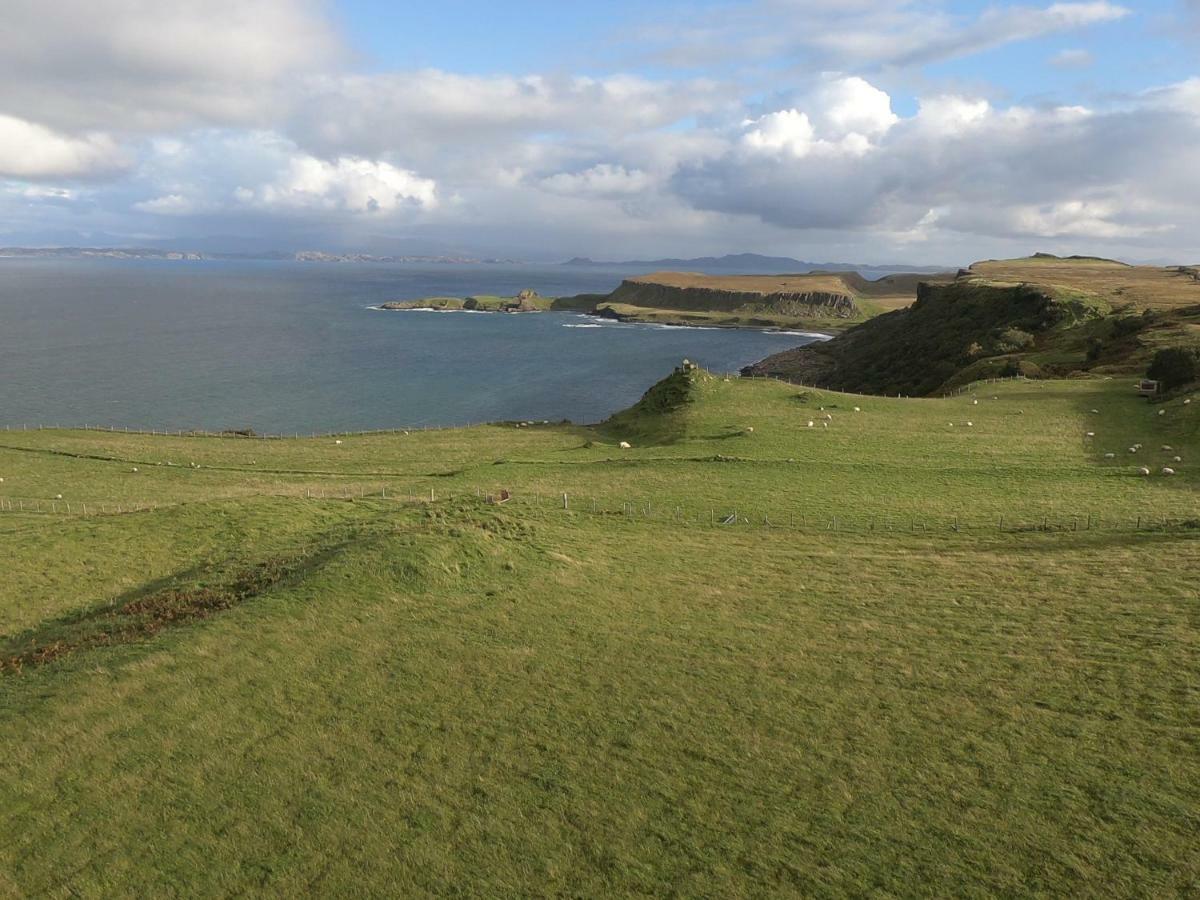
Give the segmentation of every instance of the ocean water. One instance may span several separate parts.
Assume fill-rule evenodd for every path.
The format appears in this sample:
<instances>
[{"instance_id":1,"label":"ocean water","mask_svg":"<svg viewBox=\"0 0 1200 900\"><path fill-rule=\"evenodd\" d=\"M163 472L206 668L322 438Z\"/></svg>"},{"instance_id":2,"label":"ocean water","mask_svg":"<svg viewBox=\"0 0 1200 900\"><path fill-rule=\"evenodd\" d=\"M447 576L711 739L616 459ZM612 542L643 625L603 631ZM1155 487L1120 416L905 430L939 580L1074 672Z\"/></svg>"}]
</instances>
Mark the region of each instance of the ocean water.
<instances>
[{"instance_id":1,"label":"ocean water","mask_svg":"<svg viewBox=\"0 0 1200 900\"><path fill-rule=\"evenodd\" d=\"M772 353L813 340L800 334L621 324L568 312L520 315L381 311L370 308L388 300L487 293L509 295L530 287L547 296L610 291L624 272L558 266L413 265L2 259L0 263L0 426L93 424L162 429L250 428L267 433L370 429L520 419L597 421L630 404L685 357L714 370L732 371Z\"/></svg>"}]
</instances>

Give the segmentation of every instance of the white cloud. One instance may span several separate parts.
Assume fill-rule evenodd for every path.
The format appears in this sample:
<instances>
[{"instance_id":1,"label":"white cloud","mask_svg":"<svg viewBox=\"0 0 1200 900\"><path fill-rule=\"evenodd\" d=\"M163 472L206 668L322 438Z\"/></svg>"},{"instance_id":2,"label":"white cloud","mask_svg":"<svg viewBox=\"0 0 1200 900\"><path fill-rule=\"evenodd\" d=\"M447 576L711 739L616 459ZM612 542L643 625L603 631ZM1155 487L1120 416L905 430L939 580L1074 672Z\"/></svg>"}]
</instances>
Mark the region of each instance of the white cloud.
<instances>
[{"instance_id":1,"label":"white cloud","mask_svg":"<svg viewBox=\"0 0 1200 900\"><path fill-rule=\"evenodd\" d=\"M657 49L651 56L672 65L703 67L715 59L789 59L820 68L852 69L920 65L968 55L1010 44L1117 22L1132 14L1128 8L1109 2L1058 2L1043 6L990 4L974 17L947 13L943 3L902 0L757 0L753 2L718 6L682 25L675 21L646 31L641 37Z\"/></svg>"},{"instance_id":2,"label":"white cloud","mask_svg":"<svg viewBox=\"0 0 1200 900\"><path fill-rule=\"evenodd\" d=\"M952 95L923 98L915 115L898 121L872 140L868 153L856 153L841 142L826 139L802 110L788 109L761 116L745 131L730 136L724 153L680 168L672 183L680 195L703 209L755 217L785 228L886 234L893 240L929 240L951 232L1009 239L1033 236L1109 241L1163 240L1165 235L1188 233L1182 222L1200 226L1200 213L1188 199L1200 195L1200 79L1143 94L1124 107L1101 111L1076 106L995 108L986 100Z\"/></svg>"},{"instance_id":3,"label":"white cloud","mask_svg":"<svg viewBox=\"0 0 1200 900\"><path fill-rule=\"evenodd\" d=\"M1077 69L1091 67L1095 61L1093 54L1087 50L1079 48L1068 48L1060 51L1050 58L1050 64L1060 69Z\"/></svg>"},{"instance_id":4,"label":"white cloud","mask_svg":"<svg viewBox=\"0 0 1200 900\"><path fill-rule=\"evenodd\" d=\"M387 163L352 157L341 157L331 162L304 155L292 159L285 174L278 180L255 189L239 188L237 198L247 205L265 209L315 209L364 214L389 214L404 210L417 211L435 208L438 202L435 182Z\"/></svg>"},{"instance_id":5,"label":"white cloud","mask_svg":"<svg viewBox=\"0 0 1200 900\"><path fill-rule=\"evenodd\" d=\"M1123 212L1114 201L1099 201L1069 200L1052 204L1019 206L1012 210L1010 227L1013 233L1047 237L1067 236L1094 239L1105 239L1139 237L1171 230L1172 225L1124 224L1114 220Z\"/></svg>"},{"instance_id":6,"label":"white cloud","mask_svg":"<svg viewBox=\"0 0 1200 900\"><path fill-rule=\"evenodd\" d=\"M623 166L602 163L577 173L559 173L542 179L540 183L542 188L553 193L568 195L629 195L642 193L656 186L656 180L650 173L637 169L628 169Z\"/></svg>"},{"instance_id":7,"label":"white cloud","mask_svg":"<svg viewBox=\"0 0 1200 900\"><path fill-rule=\"evenodd\" d=\"M190 215L202 211L196 202L180 194L167 194L133 204L134 210L160 215Z\"/></svg>"},{"instance_id":8,"label":"white cloud","mask_svg":"<svg viewBox=\"0 0 1200 900\"><path fill-rule=\"evenodd\" d=\"M296 75L314 73L335 63L344 51L318 0L152 0L5 0L0 38L0 110L65 131L108 130L154 130L188 124L260 123L277 116Z\"/></svg>"},{"instance_id":9,"label":"white cloud","mask_svg":"<svg viewBox=\"0 0 1200 900\"><path fill-rule=\"evenodd\" d=\"M92 176L122 169L129 162L112 137L97 133L74 137L57 133L41 125L0 113L0 175L30 179Z\"/></svg>"}]
</instances>

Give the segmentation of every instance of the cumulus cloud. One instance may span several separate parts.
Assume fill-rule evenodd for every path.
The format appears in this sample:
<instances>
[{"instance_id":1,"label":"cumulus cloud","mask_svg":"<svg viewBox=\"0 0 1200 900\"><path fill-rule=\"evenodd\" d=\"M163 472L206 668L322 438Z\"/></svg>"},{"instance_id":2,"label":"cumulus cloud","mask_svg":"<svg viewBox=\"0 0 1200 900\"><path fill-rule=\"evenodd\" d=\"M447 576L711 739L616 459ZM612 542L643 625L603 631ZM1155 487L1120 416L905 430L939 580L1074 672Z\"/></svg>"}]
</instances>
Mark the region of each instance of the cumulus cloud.
<instances>
[{"instance_id":1,"label":"cumulus cloud","mask_svg":"<svg viewBox=\"0 0 1200 900\"><path fill-rule=\"evenodd\" d=\"M57 133L46 127L12 116L0 114L0 176L31 179L92 176L121 170L130 162L113 139L103 133L93 133L75 137Z\"/></svg>"},{"instance_id":2,"label":"cumulus cloud","mask_svg":"<svg viewBox=\"0 0 1200 900\"><path fill-rule=\"evenodd\" d=\"M256 188L239 187L234 193L238 201L249 206L267 209L316 209L363 214L388 214L403 210L431 209L437 205L436 182L388 163L341 156L332 162L302 154L292 159L285 174L279 180Z\"/></svg>"},{"instance_id":3,"label":"cumulus cloud","mask_svg":"<svg viewBox=\"0 0 1200 900\"><path fill-rule=\"evenodd\" d=\"M829 94L811 96L812 111L790 109L762 116L729 136L725 154L679 170L672 183L679 194L704 209L753 216L786 228L807 230L837 228L928 235L938 229L1001 237L1068 237L1107 241L1160 235L1198 216L1179 200L1200 187L1200 80L1147 93L1125 108L1101 112L1078 107L996 109L987 100L951 95L923 98L915 115L896 121L865 146L814 126L815 121L829 121Z\"/></svg>"},{"instance_id":4,"label":"cumulus cloud","mask_svg":"<svg viewBox=\"0 0 1200 900\"><path fill-rule=\"evenodd\" d=\"M316 0L204 0L153 0L5 0L0 38L0 110L65 131L108 130L157 130L187 124L261 123L277 113L290 79L332 65L342 53L339 40Z\"/></svg>"},{"instance_id":5,"label":"cumulus cloud","mask_svg":"<svg viewBox=\"0 0 1200 900\"><path fill-rule=\"evenodd\" d=\"M391 162L344 155L325 160L303 152L293 141L273 132L238 133L224 130L194 132L188 140L157 140L148 149L140 171L146 195L132 206L138 211L159 216L228 215L295 215L316 214L326 217L403 217L434 209L440 204L436 182Z\"/></svg>"}]
</instances>

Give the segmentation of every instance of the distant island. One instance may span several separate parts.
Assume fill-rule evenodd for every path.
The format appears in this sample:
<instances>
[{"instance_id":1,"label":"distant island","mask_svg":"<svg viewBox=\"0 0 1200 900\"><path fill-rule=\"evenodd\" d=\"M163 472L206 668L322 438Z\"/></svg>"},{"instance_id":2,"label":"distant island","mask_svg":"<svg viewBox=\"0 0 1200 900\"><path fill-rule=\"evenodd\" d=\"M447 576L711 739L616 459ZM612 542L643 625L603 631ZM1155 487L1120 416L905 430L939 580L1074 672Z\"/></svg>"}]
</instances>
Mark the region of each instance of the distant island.
<instances>
[{"instance_id":1,"label":"distant island","mask_svg":"<svg viewBox=\"0 0 1200 900\"><path fill-rule=\"evenodd\" d=\"M720 257L702 257L686 259L671 259L612 261L597 261L584 257L577 257L561 264L565 266L607 268L620 268L628 270L656 271L667 270L708 273L751 274L803 273L812 272L855 272L869 277L903 273L938 273L954 267L941 266L885 265L868 265L840 262L809 262L787 257L768 256L750 253L724 255Z\"/></svg>"}]
</instances>

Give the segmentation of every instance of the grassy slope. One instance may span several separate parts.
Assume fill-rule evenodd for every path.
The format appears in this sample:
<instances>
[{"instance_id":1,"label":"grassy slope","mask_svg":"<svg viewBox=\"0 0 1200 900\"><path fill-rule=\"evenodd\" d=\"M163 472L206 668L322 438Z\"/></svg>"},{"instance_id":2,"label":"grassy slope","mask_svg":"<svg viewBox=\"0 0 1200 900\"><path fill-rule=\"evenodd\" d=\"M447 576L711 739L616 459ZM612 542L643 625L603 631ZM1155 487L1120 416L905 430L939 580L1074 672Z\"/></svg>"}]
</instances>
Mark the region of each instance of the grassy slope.
<instances>
[{"instance_id":1,"label":"grassy slope","mask_svg":"<svg viewBox=\"0 0 1200 900\"><path fill-rule=\"evenodd\" d=\"M1032 375L1064 375L1079 371L1107 374L1143 373L1155 351L1165 346L1200 345L1200 282L1181 269L1132 266L1106 260L1039 256L1026 259L981 262L962 272L952 284L923 289L919 302L901 312L875 318L833 343L780 353L758 364L753 371L843 389L885 393L928 394L1004 373L1015 366ZM1032 342L1027 346L1014 345L1009 337L1015 327Z\"/></svg>"},{"instance_id":2,"label":"grassy slope","mask_svg":"<svg viewBox=\"0 0 1200 900\"><path fill-rule=\"evenodd\" d=\"M80 628L168 585L220 584L228 572L264 559L303 559L291 578L215 616L0 677L0 893L432 892L519 893L914 893L1181 893L1196 885L1200 795L1200 634L1192 575L1200 539L1189 530L1131 532L1135 515L1195 516L1200 474L1200 407L1174 401L1160 417L1119 380L1009 384L948 400L889 400L807 391L772 382L704 378L654 392L643 407L597 429L511 427L283 442L62 432L0 433L0 468L4 496L168 504L155 512L81 518L0 512L6 570L0 624L6 654ZM1070 533L997 532L995 517L1017 524L1099 513L1105 528ZM1137 478L1132 465L1164 459L1163 443L1185 458L1179 478ZM303 500L306 492L358 492L388 486L391 500ZM736 507L754 526L710 527L708 510ZM474 492L505 487L517 498L501 508L478 502ZM652 501L652 516L622 517L627 500ZM1146 449L1108 463L1102 454L1141 442ZM830 428L807 428L822 405L834 416ZM807 527L769 530L792 514ZM938 530L909 533L913 516ZM545 498L569 491L572 510ZM824 531L832 514L850 531Z\"/></svg>"}]
</instances>

